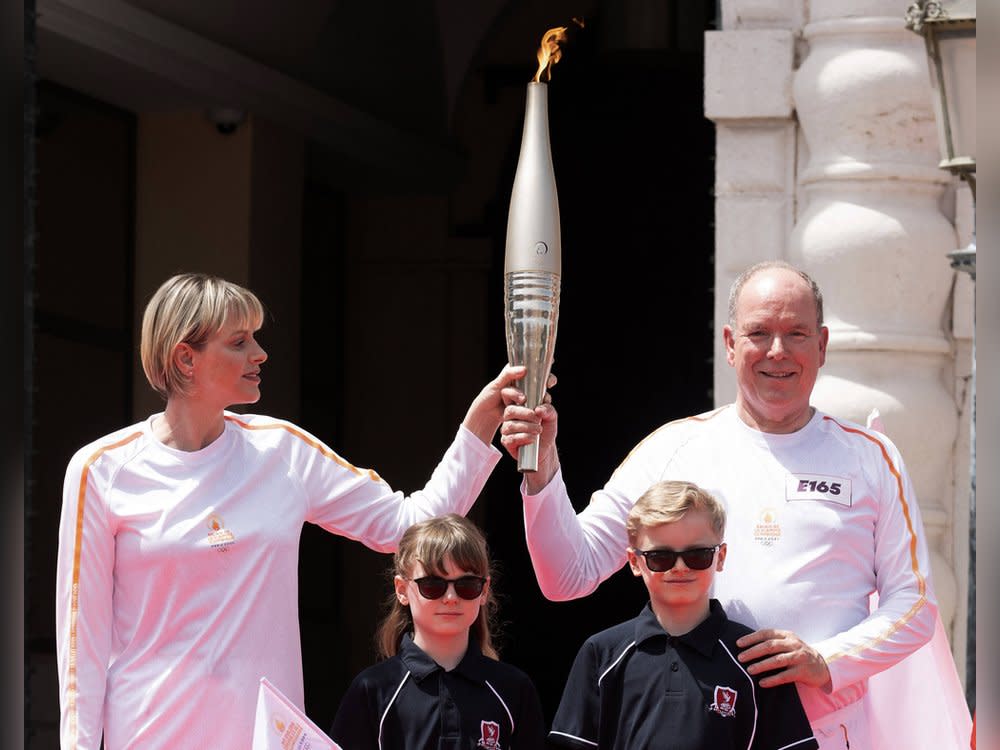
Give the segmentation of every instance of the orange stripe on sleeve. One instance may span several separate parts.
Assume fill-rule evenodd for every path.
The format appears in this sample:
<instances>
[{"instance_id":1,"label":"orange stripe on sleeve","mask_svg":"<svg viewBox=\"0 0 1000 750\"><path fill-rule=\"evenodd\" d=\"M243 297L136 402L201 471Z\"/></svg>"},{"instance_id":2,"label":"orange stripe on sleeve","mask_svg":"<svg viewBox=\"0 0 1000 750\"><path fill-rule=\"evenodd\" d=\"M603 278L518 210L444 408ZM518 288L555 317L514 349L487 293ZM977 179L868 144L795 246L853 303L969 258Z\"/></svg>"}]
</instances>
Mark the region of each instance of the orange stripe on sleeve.
<instances>
[{"instance_id":1,"label":"orange stripe on sleeve","mask_svg":"<svg viewBox=\"0 0 1000 750\"><path fill-rule=\"evenodd\" d=\"M383 481L374 470L369 469L363 470L356 467L341 457L322 443L290 425L282 423L272 423L261 425L252 425L235 417L226 415L225 419L245 429L252 430L259 430L282 429L288 432L304 442L308 445L346 469L360 476L366 474L372 481L379 482Z\"/></svg>"},{"instance_id":2,"label":"orange stripe on sleeve","mask_svg":"<svg viewBox=\"0 0 1000 750\"><path fill-rule=\"evenodd\" d=\"M726 405L712 411L697 415L677 419L662 425L644 438L628 453L621 463L617 466L612 475L618 471L644 443L666 428L685 422L706 422L714 418L731 405Z\"/></svg>"},{"instance_id":3,"label":"orange stripe on sleeve","mask_svg":"<svg viewBox=\"0 0 1000 750\"><path fill-rule=\"evenodd\" d=\"M907 613L878 636L848 650L831 655L829 659L831 661L842 656L854 655L887 639L908 623L927 602L926 579L920 571L917 555L917 537L914 529L908 501L905 494L901 475L881 441L864 431L846 426L829 416L823 418L831 422L847 433L856 434L878 446L890 472L896 480L899 498L910 538L909 546L912 570L917 582L920 596Z\"/></svg>"},{"instance_id":4,"label":"orange stripe on sleeve","mask_svg":"<svg viewBox=\"0 0 1000 750\"><path fill-rule=\"evenodd\" d=\"M132 434L115 443L102 447L89 457L83 465L78 493L76 525L75 529L70 614L70 637L67 685L67 705L69 716L70 732L75 748L78 736L78 683L77 662L78 640L77 628L79 612L79 595L83 524L87 484L91 465L95 462L106 452L125 445L143 435L141 431Z\"/></svg>"}]
</instances>

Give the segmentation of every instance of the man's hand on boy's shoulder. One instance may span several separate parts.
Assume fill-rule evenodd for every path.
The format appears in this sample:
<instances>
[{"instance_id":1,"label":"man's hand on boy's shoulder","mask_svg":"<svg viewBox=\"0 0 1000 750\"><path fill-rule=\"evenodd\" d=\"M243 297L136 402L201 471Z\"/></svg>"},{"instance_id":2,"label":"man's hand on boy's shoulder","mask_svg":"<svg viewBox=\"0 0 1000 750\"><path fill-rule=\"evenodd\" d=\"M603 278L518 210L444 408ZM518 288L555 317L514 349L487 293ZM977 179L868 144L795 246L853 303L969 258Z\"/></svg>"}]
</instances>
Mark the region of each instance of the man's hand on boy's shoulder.
<instances>
[{"instance_id":1,"label":"man's hand on boy's shoulder","mask_svg":"<svg viewBox=\"0 0 1000 750\"><path fill-rule=\"evenodd\" d=\"M774 687L782 684L796 682L830 692L832 688L831 678L826 661L819 653L791 631L775 629L762 629L739 638L736 645L742 649L737 658L742 663L750 663L746 670L752 675L777 671L777 673L761 678L759 683L761 687Z\"/></svg>"}]
</instances>

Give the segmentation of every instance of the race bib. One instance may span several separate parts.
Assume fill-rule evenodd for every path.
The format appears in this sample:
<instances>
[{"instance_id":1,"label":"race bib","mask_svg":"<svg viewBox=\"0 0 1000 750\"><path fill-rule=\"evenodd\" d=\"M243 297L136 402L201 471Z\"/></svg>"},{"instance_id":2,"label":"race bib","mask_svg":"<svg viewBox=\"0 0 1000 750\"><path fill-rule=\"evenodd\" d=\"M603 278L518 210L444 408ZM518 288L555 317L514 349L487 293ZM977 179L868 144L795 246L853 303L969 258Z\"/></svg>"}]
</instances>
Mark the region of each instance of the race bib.
<instances>
[{"instance_id":1,"label":"race bib","mask_svg":"<svg viewBox=\"0 0 1000 750\"><path fill-rule=\"evenodd\" d=\"M788 474L786 478L786 501L820 501L833 502L848 507L852 505L851 478L825 475L801 474Z\"/></svg>"}]
</instances>

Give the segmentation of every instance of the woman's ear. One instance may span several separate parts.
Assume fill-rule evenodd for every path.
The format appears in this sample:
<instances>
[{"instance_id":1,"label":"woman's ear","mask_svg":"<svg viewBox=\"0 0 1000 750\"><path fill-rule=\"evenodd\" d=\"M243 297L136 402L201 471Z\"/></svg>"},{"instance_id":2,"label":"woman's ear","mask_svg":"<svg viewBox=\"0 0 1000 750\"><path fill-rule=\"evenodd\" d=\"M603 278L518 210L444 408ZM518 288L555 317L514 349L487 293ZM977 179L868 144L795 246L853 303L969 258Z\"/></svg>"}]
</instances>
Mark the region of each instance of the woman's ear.
<instances>
[{"instance_id":1,"label":"woman's ear","mask_svg":"<svg viewBox=\"0 0 1000 750\"><path fill-rule=\"evenodd\" d=\"M174 349L172 358L175 365L184 376L190 378L193 374L194 368L195 350L187 342L180 342Z\"/></svg>"}]
</instances>

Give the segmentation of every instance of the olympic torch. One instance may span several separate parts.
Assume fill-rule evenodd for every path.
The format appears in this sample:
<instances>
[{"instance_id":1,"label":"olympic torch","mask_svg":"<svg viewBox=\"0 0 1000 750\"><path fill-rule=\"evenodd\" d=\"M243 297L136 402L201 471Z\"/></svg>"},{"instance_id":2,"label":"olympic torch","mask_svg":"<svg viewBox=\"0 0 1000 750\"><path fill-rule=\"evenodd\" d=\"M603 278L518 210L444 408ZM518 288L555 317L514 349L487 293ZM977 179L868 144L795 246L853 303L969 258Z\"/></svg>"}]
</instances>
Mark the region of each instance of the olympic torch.
<instances>
[{"instance_id":1,"label":"olympic torch","mask_svg":"<svg viewBox=\"0 0 1000 750\"><path fill-rule=\"evenodd\" d=\"M532 408L542 403L552 364L557 331L561 270L561 240L558 198L552 161L548 127L548 85L539 79L559 57L558 42L565 38L565 26L547 31L539 51L539 71L528 85L521 147L510 201L505 250L505 316L508 359L512 365L525 365L528 371L522 381L527 407ZM537 472L539 440L536 436L533 443L521 446L518 453L518 471Z\"/></svg>"}]
</instances>

